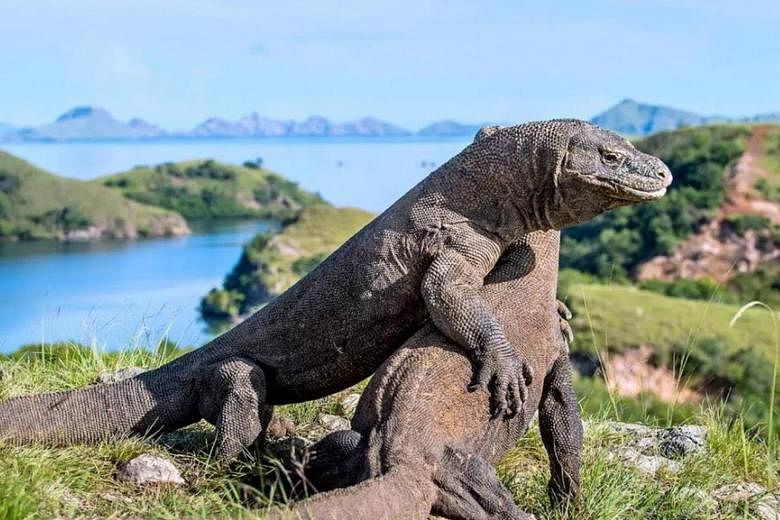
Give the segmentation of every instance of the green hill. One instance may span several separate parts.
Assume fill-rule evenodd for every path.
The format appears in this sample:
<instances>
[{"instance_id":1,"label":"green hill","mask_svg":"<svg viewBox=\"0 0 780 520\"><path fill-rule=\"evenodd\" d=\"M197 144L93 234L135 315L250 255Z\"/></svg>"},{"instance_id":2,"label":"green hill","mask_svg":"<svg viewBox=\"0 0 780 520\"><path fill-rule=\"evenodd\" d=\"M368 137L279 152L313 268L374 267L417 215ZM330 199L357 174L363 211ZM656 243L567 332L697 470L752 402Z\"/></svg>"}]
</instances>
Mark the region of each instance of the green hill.
<instances>
[{"instance_id":1,"label":"green hill","mask_svg":"<svg viewBox=\"0 0 780 520\"><path fill-rule=\"evenodd\" d=\"M266 218L285 219L293 217L302 207L323 202L319 196L302 190L294 183L277 174L260 168L256 163L248 162L241 166L219 163L212 160L200 160L177 163L165 163L153 167L140 166L128 171L97 179L93 182L116 190L135 201L176 211L187 219L244 218Z\"/></svg>"},{"instance_id":2,"label":"green hill","mask_svg":"<svg viewBox=\"0 0 780 520\"><path fill-rule=\"evenodd\" d=\"M204 298L201 305L203 315L210 318L233 318L281 293L314 267L373 218L373 214L355 208L337 208L326 205L319 205L304 209L296 220L283 227L278 234L268 233L260 234L247 244L237 264L227 276L222 288L211 290Z\"/></svg>"},{"instance_id":3,"label":"green hill","mask_svg":"<svg viewBox=\"0 0 780 520\"><path fill-rule=\"evenodd\" d=\"M673 370L684 386L717 390L729 397L728 410L741 415L746 424L753 426L766 425L770 400L775 400L775 431L780 433L780 397L772 381L778 376L776 364L780 363L780 340L777 327L780 323L780 315L770 313L762 307L754 307L744 313L732 324L732 320L740 310L739 305L671 297L637 289L631 286L582 283L576 273L564 271L560 277L559 291L575 314L572 324L576 338L571 352L596 359L604 352L620 352L646 345L653 348L653 363Z\"/></svg>"},{"instance_id":4,"label":"green hill","mask_svg":"<svg viewBox=\"0 0 780 520\"><path fill-rule=\"evenodd\" d=\"M0 237L8 239L44 239L77 240L101 238L128 238L182 234L190 231L181 215L128 200L121 194L97 184L60 177L47 172L5 152L0 152Z\"/></svg>"}]
</instances>

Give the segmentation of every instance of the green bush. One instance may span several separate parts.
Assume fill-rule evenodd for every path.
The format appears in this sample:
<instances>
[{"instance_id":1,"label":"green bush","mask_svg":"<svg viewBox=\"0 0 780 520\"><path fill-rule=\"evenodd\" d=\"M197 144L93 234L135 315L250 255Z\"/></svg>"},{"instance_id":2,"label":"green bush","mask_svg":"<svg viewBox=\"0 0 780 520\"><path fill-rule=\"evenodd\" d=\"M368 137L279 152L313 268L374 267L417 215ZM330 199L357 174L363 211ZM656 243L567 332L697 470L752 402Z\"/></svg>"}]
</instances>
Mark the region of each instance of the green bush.
<instances>
[{"instance_id":1,"label":"green bush","mask_svg":"<svg viewBox=\"0 0 780 520\"><path fill-rule=\"evenodd\" d=\"M211 319L219 319L230 318L238 316L241 310L241 303L244 298L242 294L236 291L213 288L208 293L201 301L200 306L200 311L204 318Z\"/></svg>"},{"instance_id":2,"label":"green bush","mask_svg":"<svg viewBox=\"0 0 780 520\"><path fill-rule=\"evenodd\" d=\"M705 277L696 279L682 279L670 281L658 280L643 280L638 285L640 289L647 290L674 297L703 300L714 300L726 303L737 303L739 300L738 296L730 291L720 283L711 278Z\"/></svg>"},{"instance_id":3,"label":"green bush","mask_svg":"<svg viewBox=\"0 0 780 520\"><path fill-rule=\"evenodd\" d=\"M780 265L772 262L760 265L754 272L738 273L728 281L728 285L729 289L738 295L742 302L753 301L761 301L780 310Z\"/></svg>"},{"instance_id":4,"label":"green bush","mask_svg":"<svg viewBox=\"0 0 780 520\"><path fill-rule=\"evenodd\" d=\"M766 217L759 215L735 215L727 217L724 221L736 233L741 236L744 236L748 230L752 230L759 231L771 228L771 221Z\"/></svg>"}]
</instances>

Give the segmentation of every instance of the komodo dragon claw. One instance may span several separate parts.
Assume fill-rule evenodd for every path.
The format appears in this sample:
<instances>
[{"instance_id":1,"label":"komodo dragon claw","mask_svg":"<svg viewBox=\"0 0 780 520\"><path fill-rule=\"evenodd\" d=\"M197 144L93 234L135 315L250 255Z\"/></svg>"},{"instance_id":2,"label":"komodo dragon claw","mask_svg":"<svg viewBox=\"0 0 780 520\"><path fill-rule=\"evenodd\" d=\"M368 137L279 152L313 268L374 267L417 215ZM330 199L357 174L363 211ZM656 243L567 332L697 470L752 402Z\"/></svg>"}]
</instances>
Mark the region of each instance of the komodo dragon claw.
<instances>
[{"instance_id":1,"label":"komodo dragon claw","mask_svg":"<svg viewBox=\"0 0 780 520\"><path fill-rule=\"evenodd\" d=\"M557 309L560 319L560 327L564 338L569 345L574 342L574 336L572 328L569 322L573 316L567 305L562 300L557 300Z\"/></svg>"}]
</instances>

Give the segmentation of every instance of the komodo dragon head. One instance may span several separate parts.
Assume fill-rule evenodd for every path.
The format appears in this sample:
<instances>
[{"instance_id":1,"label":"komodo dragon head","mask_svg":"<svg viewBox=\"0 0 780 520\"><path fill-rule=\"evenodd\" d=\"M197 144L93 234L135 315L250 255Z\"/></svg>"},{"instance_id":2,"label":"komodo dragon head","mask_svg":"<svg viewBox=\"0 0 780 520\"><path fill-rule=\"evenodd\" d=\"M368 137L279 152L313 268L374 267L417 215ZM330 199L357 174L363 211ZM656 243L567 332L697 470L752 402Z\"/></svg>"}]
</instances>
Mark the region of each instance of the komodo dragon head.
<instances>
[{"instance_id":1,"label":"komodo dragon head","mask_svg":"<svg viewBox=\"0 0 780 520\"><path fill-rule=\"evenodd\" d=\"M578 193L587 193L589 197L600 199L611 207L658 199L664 195L672 180L672 174L666 165L658 158L639 151L628 141L615 133L600 128L591 124L582 124L579 130L572 133L558 175L558 184L564 198L573 198Z\"/></svg>"},{"instance_id":2,"label":"komodo dragon head","mask_svg":"<svg viewBox=\"0 0 780 520\"><path fill-rule=\"evenodd\" d=\"M525 124L513 127L485 127L476 135L475 142L482 142L489 147L496 143L503 143L513 150L517 159L508 163L518 172L514 177L520 188L514 191L526 197L530 193L538 194L530 197L533 210L531 218L542 229L563 227L584 222L610 209L626 205L655 200L663 196L672 180L672 174L666 165L658 158L638 150L627 140L617 134L584 121L574 120L553 120Z\"/></svg>"}]
</instances>

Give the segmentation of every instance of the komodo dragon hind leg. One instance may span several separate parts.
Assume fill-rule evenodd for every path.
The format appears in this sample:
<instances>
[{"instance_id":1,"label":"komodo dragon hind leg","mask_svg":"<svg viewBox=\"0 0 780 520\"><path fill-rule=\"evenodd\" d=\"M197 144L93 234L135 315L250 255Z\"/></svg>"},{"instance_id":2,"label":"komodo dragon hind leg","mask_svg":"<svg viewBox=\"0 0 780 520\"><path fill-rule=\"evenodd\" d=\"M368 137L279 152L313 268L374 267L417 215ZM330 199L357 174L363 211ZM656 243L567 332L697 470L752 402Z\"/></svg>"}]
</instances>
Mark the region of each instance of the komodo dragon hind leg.
<instances>
[{"instance_id":1,"label":"komodo dragon hind leg","mask_svg":"<svg viewBox=\"0 0 780 520\"><path fill-rule=\"evenodd\" d=\"M548 493L552 504L566 510L579 491L580 479L579 473L580 455L583 439L583 428L579 413L579 404L572 386L572 368L567 354L562 354L554 363L552 369L545 378L539 409L539 423L542 439L550 461L551 476L548 486Z\"/></svg>"},{"instance_id":2,"label":"komodo dragon hind leg","mask_svg":"<svg viewBox=\"0 0 780 520\"><path fill-rule=\"evenodd\" d=\"M437 498L432 509L433 514L456 520L486 519L509 519L526 520L534 518L531 514L522 511L514 502L512 495L500 481L492 466L481 457L448 447L446 447L440 465L435 471L434 480L438 488Z\"/></svg>"},{"instance_id":3,"label":"komodo dragon hind leg","mask_svg":"<svg viewBox=\"0 0 780 520\"><path fill-rule=\"evenodd\" d=\"M202 416L216 427L215 455L221 462L229 462L237 456L246 448L253 444L264 429L270 416L264 403L266 394L266 378L261 368L249 360L239 357L231 357L207 366L202 374L199 395L199 410Z\"/></svg>"}]
</instances>

